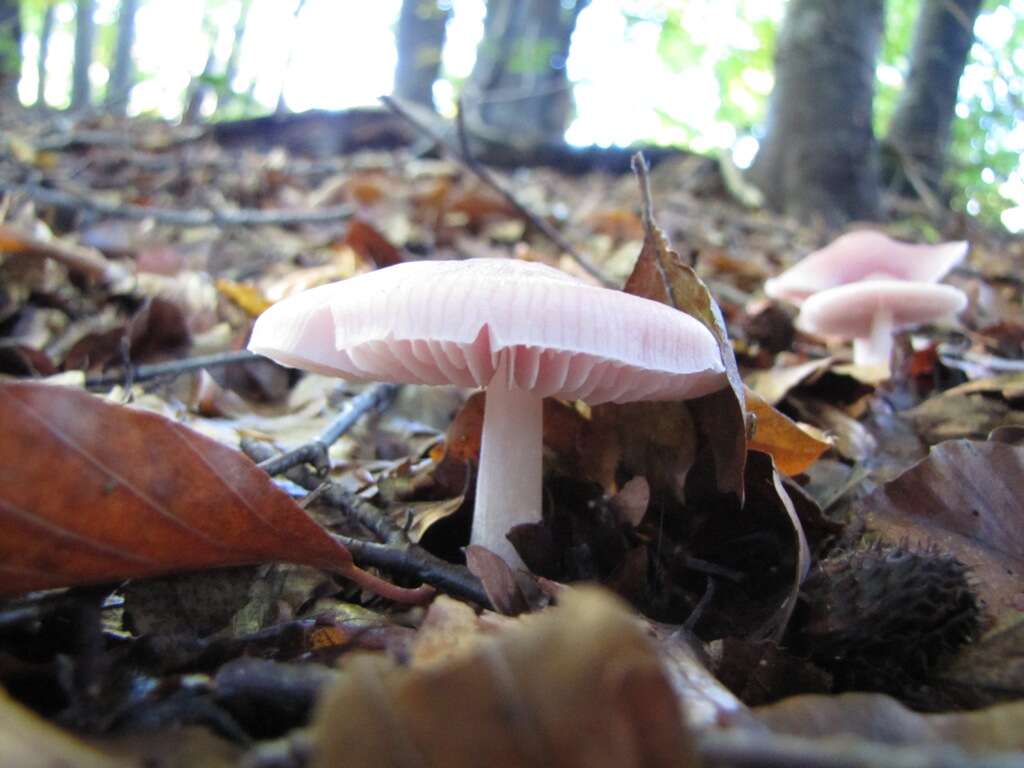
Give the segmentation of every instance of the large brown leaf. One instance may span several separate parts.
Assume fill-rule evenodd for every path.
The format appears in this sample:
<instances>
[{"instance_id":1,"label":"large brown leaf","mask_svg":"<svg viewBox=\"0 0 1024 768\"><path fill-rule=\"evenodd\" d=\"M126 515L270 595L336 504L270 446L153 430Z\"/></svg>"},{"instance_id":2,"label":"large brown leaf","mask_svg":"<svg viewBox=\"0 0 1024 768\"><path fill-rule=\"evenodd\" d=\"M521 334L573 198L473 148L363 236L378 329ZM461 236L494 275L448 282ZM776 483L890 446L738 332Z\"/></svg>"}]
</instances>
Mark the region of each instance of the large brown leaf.
<instances>
[{"instance_id":1,"label":"large brown leaf","mask_svg":"<svg viewBox=\"0 0 1024 768\"><path fill-rule=\"evenodd\" d=\"M318 525L245 456L162 416L108 403L85 392L36 383L4 383L0 385L0 569L0 594L101 582L173 572L281 560L306 564L333 571L385 596L407 601L425 597L422 591L400 589L354 566L349 552Z\"/></svg>"},{"instance_id":2,"label":"large brown leaf","mask_svg":"<svg viewBox=\"0 0 1024 768\"><path fill-rule=\"evenodd\" d=\"M972 569L975 585L993 617L1004 622L1019 620L1024 614L1024 505L1024 447L995 442L957 440L944 442L934 447L928 457L862 500L869 530L886 541L899 542L908 539L913 543L934 546L957 557Z\"/></svg>"}]
</instances>

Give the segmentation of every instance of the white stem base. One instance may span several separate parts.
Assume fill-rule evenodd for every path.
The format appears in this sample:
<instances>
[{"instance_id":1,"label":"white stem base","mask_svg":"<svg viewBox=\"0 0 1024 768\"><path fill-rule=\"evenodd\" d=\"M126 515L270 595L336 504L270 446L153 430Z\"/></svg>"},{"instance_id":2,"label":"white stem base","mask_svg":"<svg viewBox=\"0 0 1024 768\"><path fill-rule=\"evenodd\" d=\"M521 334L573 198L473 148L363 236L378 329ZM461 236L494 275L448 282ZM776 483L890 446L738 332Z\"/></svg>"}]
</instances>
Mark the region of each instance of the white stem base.
<instances>
[{"instance_id":1,"label":"white stem base","mask_svg":"<svg viewBox=\"0 0 1024 768\"><path fill-rule=\"evenodd\" d=\"M508 356L504 356L487 390L471 543L485 547L500 556L513 568L526 568L505 534L518 524L541 522L542 504L543 399L531 392L509 387Z\"/></svg>"},{"instance_id":2,"label":"white stem base","mask_svg":"<svg viewBox=\"0 0 1024 768\"><path fill-rule=\"evenodd\" d=\"M870 337L862 339L855 339L853 346L855 365L883 365L889 369L893 345L893 336L894 330L892 313L888 311L878 311L874 316L872 324Z\"/></svg>"}]
</instances>

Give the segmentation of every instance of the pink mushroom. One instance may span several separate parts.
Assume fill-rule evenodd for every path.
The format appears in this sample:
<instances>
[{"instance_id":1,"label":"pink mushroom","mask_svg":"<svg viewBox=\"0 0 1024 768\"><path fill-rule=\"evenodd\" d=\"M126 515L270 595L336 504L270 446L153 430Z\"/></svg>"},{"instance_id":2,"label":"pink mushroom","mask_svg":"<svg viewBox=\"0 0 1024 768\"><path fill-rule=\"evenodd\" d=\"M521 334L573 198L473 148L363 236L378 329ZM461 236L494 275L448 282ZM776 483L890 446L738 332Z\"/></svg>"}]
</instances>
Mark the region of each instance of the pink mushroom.
<instances>
[{"instance_id":1,"label":"pink mushroom","mask_svg":"<svg viewBox=\"0 0 1024 768\"><path fill-rule=\"evenodd\" d=\"M546 396L582 400L592 403L694 398L725 386L724 366L713 336L698 320L665 305L614 290L591 286L545 265L505 259L474 259L463 261L426 261L405 263L306 291L276 304L259 317L248 348L284 364L354 380L488 387L471 541L498 553L515 567L522 563L506 535L513 526L541 520L542 401Z\"/></svg>"},{"instance_id":2,"label":"pink mushroom","mask_svg":"<svg viewBox=\"0 0 1024 768\"><path fill-rule=\"evenodd\" d=\"M768 296L799 304L817 292L871 278L882 278L927 283L936 283L964 258L968 250L968 242L950 242L933 245L916 245L899 242L877 231L857 230L843 235L824 248L808 255L793 267L765 283L765 292Z\"/></svg>"},{"instance_id":3,"label":"pink mushroom","mask_svg":"<svg viewBox=\"0 0 1024 768\"><path fill-rule=\"evenodd\" d=\"M889 365L894 332L917 325L947 318L965 309L967 296L957 288L948 285L898 280L869 279L817 292L803 302L795 324L799 329L813 334L854 340L854 363L858 365Z\"/></svg>"}]
</instances>

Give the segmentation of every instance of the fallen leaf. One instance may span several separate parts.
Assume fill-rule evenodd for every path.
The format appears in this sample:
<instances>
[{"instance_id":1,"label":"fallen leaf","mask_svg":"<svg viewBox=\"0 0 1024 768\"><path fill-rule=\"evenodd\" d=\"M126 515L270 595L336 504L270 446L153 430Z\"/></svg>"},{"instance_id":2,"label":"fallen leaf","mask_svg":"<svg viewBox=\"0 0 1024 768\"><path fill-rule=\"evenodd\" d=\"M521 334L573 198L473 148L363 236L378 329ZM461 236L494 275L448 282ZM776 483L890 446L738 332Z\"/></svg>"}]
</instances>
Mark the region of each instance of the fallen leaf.
<instances>
[{"instance_id":1,"label":"fallen leaf","mask_svg":"<svg viewBox=\"0 0 1024 768\"><path fill-rule=\"evenodd\" d=\"M343 243L351 248L364 259L379 268L395 265L404 261L401 251L397 248L374 226L359 218L352 218L349 222Z\"/></svg>"},{"instance_id":2,"label":"fallen leaf","mask_svg":"<svg viewBox=\"0 0 1024 768\"><path fill-rule=\"evenodd\" d=\"M237 305L251 317L255 317L259 315L273 304L266 298L258 287L249 283L242 283L224 278L215 280L215 285L219 293Z\"/></svg>"},{"instance_id":3,"label":"fallen leaf","mask_svg":"<svg viewBox=\"0 0 1024 768\"><path fill-rule=\"evenodd\" d=\"M681 709L664 664L641 622L608 594L591 588L563 592L560 606L520 618L490 638L483 637L465 651L425 667L402 667L380 656L353 656L346 660L343 677L324 694L313 730L313 768L342 765L352 768L386 765L444 766L448 768L534 766L607 768L683 767L697 764L694 750L684 726Z\"/></svg>"},{"instance_id":4,"label":"fallen leaf","mask_svg":"<svg viewBox=\"0 0 1024 768\"><path fill-rule=\"evenodd\" d=\"M756 417L756 427L753 435L748 441L748 448L770 454L773 458L778 471L788 475L795 475L803 472L831 447L830 443L818 438L799 426L760 397L755 391L747 389L746 394L747 410Z\"/></svg>"},{"instance_id":5,"label":"fallen leaf","mask_svg":"<svg viewBox=\"0 0 1024 768\"><path fill-rule=\"evenodd\" d=\"M1004 628L998 629L963 649L952 663L937 673L937 678L945 683L957 685L967 707L1024 697L1024 619Z\"/></svg>"},{"instance_id":6,"label":"fallen leaf","mask_svg":"<svg viewBox=\"0 0 1024 768\"><path fill-rule=\"evenodd\" d=\"M0 435L0 594L159 575L172 572L282 560L315 566L338 573L373 591L393 598L419 599L426 595L398 588L353 566L350 553L312 520L261 471L244 456L162 416L109 403L81 391L38 383L0 383L0 421L6 426Z\"/></svg>"},{"instance_id":7,"label":"fallen leaf","mask_svg":"<svg viewBox=\"0 0 1024 768\"><path fill-rule=\"evenodd\" d=\"M784 399L789 392L796 387L814 380L830 368L834 358L826 357L799 364L756 371L749 375L746 380L748 387L755 392L767 403L774 406Z\"/></svg>"},{"instance_id":8,"label":"fallen leaf","mask_svg":"<svg viewBox=\"0 0 1024 768\"><path fill-rule=\"evenodd\" d=\"M990 618L1006 621L1024 617L1024 508L1019 500L1024 497L1024 448L1002 443L958 440L945 442L933 447L929 456L861 500L869 533L887 542L898 543L905 540L933 546L954 556L972 569L977 591L985 603Z\"/></svg>"},{"instance_id":9,"label":"fallen leaf","mask_svg":"<svg viewBox=\"0 0 1024 768\"><path fill-rule=\"evenodd\" d=\"M78 768L126 768L134 763L125 762L105 754L46 721L11 699L0 688L0 754L5 765L21 768L54 768L58 766L74 766Z\"/></svg>"},{"instance_id":10,"label":"fallen leaf","mask_svg":"<svg viewBox=\"0 0 1024 768\"><path fill-rule=\"evenodd\" d=\"M729 387L693 400L687 404L695 422L710 443L715 460L715 472L719 490L724 493L733 493L743 499L743 470L746 459L746 421L743 386L721 313L705 284L669 245L663 232L652 221L648 221L642 249L633 272L624 286L623 291L672 306L699 320L715 336L729 381Z\"/></svg>"},{"instance_id":11,"label":"fallen leaf","mask_svg":"<svg viewBox=\"0 0 1024 768\"><path fill-rule=\"evenodd\" d=\"M819 738L840 737L855 738L888 745L917 746L939 750L944 745L954 745L974 754L989 754L1024 750L1024 703L1005 704L974 712L936 715L924 715L911 711L894 699L882 694L849 693L836 696L806 695L793 697L772 705L754 710L756 717L775 732L796 736Z\"/></svg>"}]
</instances>

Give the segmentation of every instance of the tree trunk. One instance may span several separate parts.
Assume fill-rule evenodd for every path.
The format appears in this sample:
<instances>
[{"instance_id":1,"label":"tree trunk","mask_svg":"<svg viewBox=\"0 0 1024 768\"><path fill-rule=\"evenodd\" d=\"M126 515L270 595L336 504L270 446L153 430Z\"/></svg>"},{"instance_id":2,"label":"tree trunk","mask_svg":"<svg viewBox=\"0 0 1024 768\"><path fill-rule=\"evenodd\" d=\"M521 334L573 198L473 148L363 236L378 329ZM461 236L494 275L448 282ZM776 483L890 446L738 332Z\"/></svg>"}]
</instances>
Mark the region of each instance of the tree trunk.
<instances>
[{"instance_id":1,"label":"tree trunk","mask_svg":"<svg viewBox=\"0 0 1024 768\"><path fill-rule=\"evenodd\" d=\"M889 127L887 143L896 150L895 166L903 165L908 175L913 173L933 191L940 188L956 105L959 82L974 38L973 27L983 0L925 0L918 15L907 82ZM895 179L904 192L911 192L903 179Z\"/></svg>"},{"instance_id":2,"label":"tree trunk","mask_svg":"<svg viewBox=\"0 0 1024 768\"><path fill-rule=\"evenodd\" d=\"M396 97L433 107L433 86L439 75L447 22L450 16L450 7L442 9L436 0L403 0L396 32L396 42L398 57L395 75L394 92Z\"/></svg>"},{"instance_id":3,"label":"tree trunk","mask_svg":"<svg viewBox=\"0 0 1024 768\"><path fill-rule=\"evenodd\" d=\"M18 0L0 0L0 96L17 99L17 90L21 67L21 38L20 5Z\"/></svg>"},{"instance_id":4,"label":"tree trunk","mask_svg":"<svg viewBox=\"0 0 1024 768\"><path fill-rule=\"evenodd\" d=\"M470 77L465 100L466 115L471 128L492 134L496 133L525 144L545 144L562 142L572 112L573 100L566 72L571 37L579 14L587 4L588 0L558 2L554 0L488 0L484 36L477 50L477 59Z\"/></svg>"},{"instance_id":5,"label":"tree trunk","mask_svg":"<svg viewBox=\"0 0 1024 768\"><path fill-rule=\"evenodd\" d=\"M777 41L774 87L769 101L766 134L748 177L764 194L771 207L800 218L819 216L830 226L838 226L852 219L872 219L878 217L879 189L877 149L872 127L872 111L876 61L883 24L883 0L789 0Z\"/></svg>"},{"instance_id":6,"label":"tree trunk","mask_svg":"<svg viewBox=\"0 0 1024 768\"><path fill-rule=\"evenodd\" d=\"M217 90L217 109L223 109L232 101L236 94L233 89L233 82L237 74L238 62L245 34L249 11L251 6L251 0L241 0L239 11L233 33L232 46L225 66L222 84Z\"/></svg>"},{"instance_id":7,"label":"tree trunk","mask_svg":"<svg viewBox=\"0 0 1024 768\"><path fill-rule=\"evenodd\" d=\"M55 17L55 4L49 1L45 8L42 27L40 34L40 46L37 64L37 85L36 108L45 108L46 104L45 92L47 81L47 61L49 53L49 47L54 27Z\"/></svg>"},{"instance_id":8,"label":"tree trunk","mask_svg":"<svg viewBox=\"0 0 1024 768\"><path fill-rule=\"evenodd\" d=\"M94 0L77 0L76 15L76 27L71 104L71 109L78 110L87 108L91 102L91 85L89 77L89 69L93 59L94 37L95 30L94 17L95 4Z\"/></svg>"},{"instance_id":9,"label":"tree trunk","mask_svg":"<svg viewBox=\"0 0 1024 768\"><path fill-rule=\"evenodd\" d=\"M106 106L111 111L122 115L126 113L134 77L132 51L135 35L135 18L139 0L121 0L117 24L117 34L114 59L106 100Z\"/></svg>"}]
</instances>

